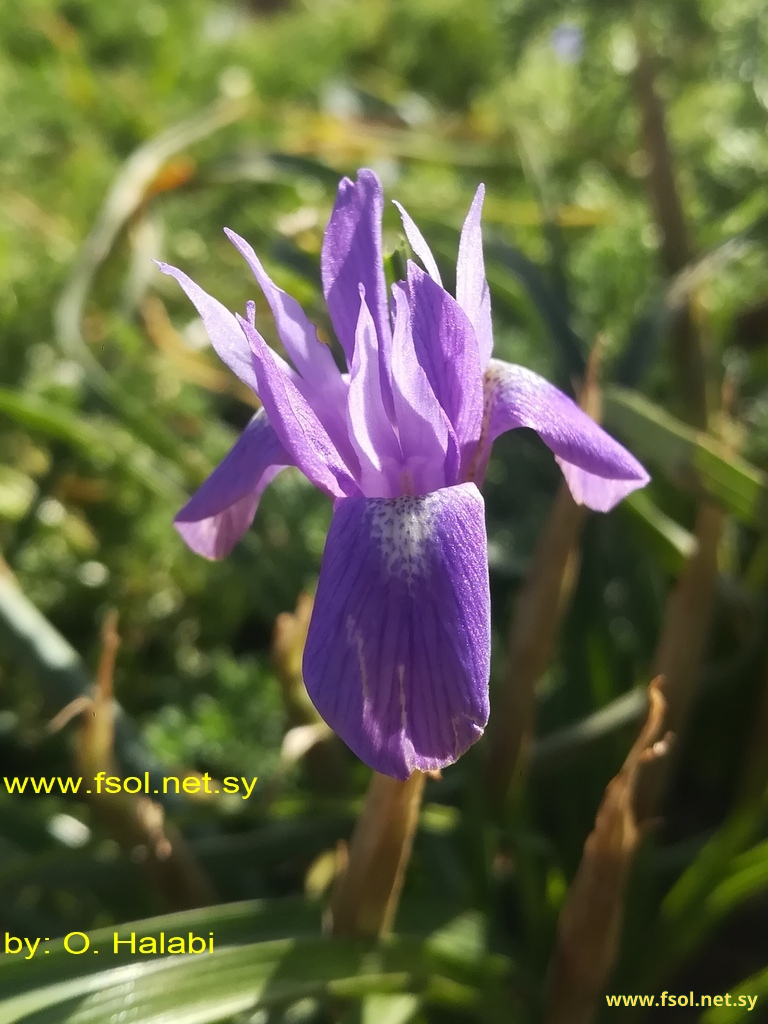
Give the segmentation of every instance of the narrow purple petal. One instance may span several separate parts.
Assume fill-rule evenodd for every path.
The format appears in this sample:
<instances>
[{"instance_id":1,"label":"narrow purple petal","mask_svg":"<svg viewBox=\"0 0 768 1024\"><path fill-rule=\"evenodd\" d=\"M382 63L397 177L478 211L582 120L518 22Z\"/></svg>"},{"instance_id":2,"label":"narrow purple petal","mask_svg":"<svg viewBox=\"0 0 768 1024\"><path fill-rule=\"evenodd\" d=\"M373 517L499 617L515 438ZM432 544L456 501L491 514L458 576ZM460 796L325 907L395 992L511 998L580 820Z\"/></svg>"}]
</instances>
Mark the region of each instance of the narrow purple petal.
<instances>
[{"instance_id":1,"label":"narrow purple petal","mask_svg":"<svg viewBox=\"0 0 768 1024\"><path fill-rule=\"evenodd\" d=\"M221 559L226 557L251 524L262 493L271 481L284 466L292 464L262 408L252 418L231 450L176 516L174 524L179 533L192 550L208 559Z\"/></svg>"},{"instance_id":2,"label":"narrow purple petal","mask_svg":"<svg viewBox=\"0 0 768 1024\"><path fill-rule=\"evenodd\" d=\"M455 300L416 265L408 261L408 299L411 312L411 328L417 357L441 406L445 411L457 437L464 462L472 455L479 440L483 413L483 380L474 330L467 316Z\"/></svg>"},{"instance_id":3,"label":"narrow purple petal","mask_svg":"<svg viewBox=\"0 0 768 1024\"><path fill-rule=\"evenodd\" d=\"M457 439L446 413L439 403L425 372L417 358L411 326L411 313L405 287L397 283L393 288L395 311L395 323L392 347L392 381L394 409L406 475L401 491L425 494L458 481L459 470L459 452Z\"/></svg>"},{"instance_id":4,"label":"narrow purple petal","mask_svg":"<svg viewBox=\"0 0 768 1024\"><path fill-rule=\"evenodd\" d=\"M299 303L273 282L266 272L251 246L243 238L226 228L225 233L248 263L270 306L279 336L299 375L290 372L291 378L317 414L343 458L347 461L352 454L347 434L346 415L348 384L343 378L335 362L330 348L319 340L315 326L309 321ZM248 320L253 324L253 317L248 316Z\"/></svg>"},{"instance_id":5,"label":"narrow purple petal","mask_svg":"<svg viewBox=\"0 0 768 1024\"><path fill-rule=\"evenodd\" d=\"M381 386L378 344L373 320L364 297L361 293L355 349L352 362L347 411L348 432L358 456L360 465L360 484L363 493L370 497L393 497L401 493L400 476L402 457L399 443L384 405Z\"/></svg>"},{"instance_id":6,"label":"narrow purple petal","mask_svg":"<svg viewBox=\"0 0 768 1024\"><path fill-rule=\"evenodd\" d=\"M260 396L269 419L279 439L292 461L314 485L332 497L357 493L358 489L349 471L317 415L301 392L276 362L275 355L255 328L239 316L238 321L252 349Z\"/></svg>"},{"instance_id":7,"label":"narrow purple petal","mask_svg":"<svg viewBox=\"0 0 768 1024\"><path fill-rule=\"evenodd\" d=\"M427 243L418 227L400 203L393 201L399 211L407 239L415 255L420 259L429 275L438 285L442 286L442 279L434 257Z\"/></svg>"},{"instance_id":8,"label":"narrow purple petal","mask_svg":"<svg viewBox=\"0 0 768 1024\"><path fill-rule=\"evenodd\" d=\"M631 492L647 484L649 477L642 465L621 445L610 436L568 397L539 375L525 368L493 359L486 374L487 427L479 454L480 463L486 458L491 442L503 432L519 427L528 427L536 431L556 457L576 501L596 511L608 511Z\"/></svg>"},{"instance_id":9,"label":"narrow purple petal","mask_svg":"<svg viewBox=\"0 0 768 1024\"><path fill-rule=\"evenodd\" d=\"M491 357L493 345L493 337L489 291L485 273L482 243L481 218L485 189L481 183L477 190L462 229L457 264L457 282L456 297L459 304L466 313L474 328L477 340L481 368L485 369Z\"/></svg>"},{"instance_id":10,"label":"narrow purple petal","mask_svg":"<svg viewBox=\"0 0 768 1024\"><path fill-rule=\"evenodd\" d=\"M483 500L474 485L467 484L423 496L386 499L351 498L338 500L326 545L303 665L308 692L322 717L364 762L381 773L405 780L414 769L433 770L452 764L481 736L489 714L490 604Z\"/></svg>"},{"instance_id":11,"label":"narrow purple petal","mask_svg":"<svg viewBox=\"0 0 768 1024\"><path fill-rule=\"evenodd\" d=\"M319 392L326 396L329 406L336 404L343 409L346 399L346 389L329 347L319 340L316 328L309 320L298 302L275 284L266 272L251 246L235 232L225 228L227 236L249 265L273 313L278 334L293 364L301 376Z\"/></svg>"},{"instance_id":12,"label":"narrow purple petal","mask_svg":"<svg viewBox=\"0 0 768 1024\"><path fill-rule=\"evenodd\" d=\"M386 351L391 337L382 251L382 237L383 191L377 176L370 169L359 170L356 183L345 177L340 183L336 201L324 238L321 257L321 270L325 297L335 332L351 367L359 310L359 284L363 285L380 344Z\"/></svg>"},{"instance_id":13,"label":"narrow purple petal","mask_svg":"<svg viewBox=\"0 0 768 1024\"><path fill-rule=\"evenodd\" d=\"M238 324L236 317L219 302L204 291L183 272L167 264L156 261L159 268L162 272L175 278L198 311L213 347L219 357L240 379L244 383L257 393L257 381L251 349Z\"/></svg>"}]
</instances>

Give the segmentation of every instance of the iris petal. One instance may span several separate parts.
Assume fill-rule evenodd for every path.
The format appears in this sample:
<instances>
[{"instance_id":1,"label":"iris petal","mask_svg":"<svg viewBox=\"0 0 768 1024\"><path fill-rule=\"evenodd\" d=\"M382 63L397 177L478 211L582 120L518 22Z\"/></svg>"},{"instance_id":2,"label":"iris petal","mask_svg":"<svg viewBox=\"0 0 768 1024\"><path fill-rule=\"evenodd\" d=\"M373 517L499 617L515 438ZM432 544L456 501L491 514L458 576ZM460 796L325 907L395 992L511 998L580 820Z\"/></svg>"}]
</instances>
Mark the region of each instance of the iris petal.
<instances>
[{"instance_id":1,"label":"iris petal","mask_svg":"<svg viewBox=\"0 0 768 1024\"><path fill-rule=\"evenodd\" d=\"M231 450L173 520L177 530L191 549L208 559L221 559L226 557L251 524L262 493L282 467L292 464L268 420L262 408L252 418Z\"/></svg>"},{"instance_id":2,"label":"iris petal","mask_svg":"<svg viewBox=\"0 0 768 1024\"><path fill-rule=\"evenodd\" d=\"M432 252L418 227L410 216L400 203L393 201L399 211L408 242L416 256L420 259L429 275L438 285L442 286L441 276Z\"/></svg>"},{"instance_id":3,"label":"iris petal","mask_svg":"<svg viewBox=\"0 0 768 1024\"><path fill-rule=\"evenodd\" d=\"M317 391L326 395L330 405L334 403L343 408L346 396L346 389L329 347L318 339L316 328L309 320L298 302L272 281L251 246L232 230L224 229L227 236L249 265L271 309L279 337L298 372Z\"/></svg>"},{"instance_id":4,"label":"iris petal","mask_svg":"<svg viewBox=\"0 0 768 1024\"><path fill-rule=\"evenodd\" d=\"M473 325L476 335L481 368L485 369L491 357L493 345L493 337L489 289L485 275L481 227L481 216L485 189L482 183L478 188L462 229L457 262L457 278L456 299Z\"/></svg>"},{"instance_id":5,"label":"iris petal","mask_svg":"<svg viewBox=\"0 0 768 1024\"><path fill-rule=\"evenodd\" d=\"M411 313L411 327L416 354L438 400L453 427L464 459L468 461L475 449L480 436L483 410L483 380L474 330L467 316L454 299L413 263L408 263L408 297Z\"/></svg>"},{"instance_id":6,"label":"iris petal","mask_svg":"<svg viewBox=\"0 0 768 1024\"><path fill-rule=\"evenodd\" d=\"M410 476L411 492L423 494L457 482L459 466L458 442L447 416L437 399L428 378L417 357L411 326L411 313L405 288L401 283L393 286L393 297L395 308L395 322L392 350L392 381L394 410L403 457L404 468Z\"/></svg>"},{"instance_id":7,"label":"iris petal","mask_svg":"<svg viewBox=\"0 0 768 1024\"><path fill-rule=\"evenodd\" d=\"M325 298L336 335L351 367L359 310L359 284L363 285L382 351L388 352L391 330L389 320L382 250L382 236L383 192L379 180L371 170L359 170L356 183L346 177L341 181L333 211L324 236L321 258L321 269Z\"/></svg>"},{"instance_id":8,"label":"iris petal","mask_svg":"<svg viewBox=\"0 0 768 1024\"><path fill-rule=\"evenodd\" d=\"M358 488L321 421L301 392L279 366L272 351L252 325L238 316L238 321L251 346L258 380L259 394L274 430L293 462L313 484L330 496L335 497L358 492Z\"/></svg>"},{"instance_id":9,"label":"iris petal","mask_svg":"<svg viewBox=\"0 0 768 1024\"><path fill-rule=\"evenodd\" d=\"M364 298L361 294L355 349L352 364L347 411L348 432L359 458L361 491L369 496L390 497L400 494L400 471L402 464L402 456L399 443L383 402L377 337L372 317Z\"/></svg>"},{"instance_id":10,"label":"iris petal","mask_svg":"<svg viewBox=\"0 0 768 1024\"><path fill-rule=\"evenodd\" d=\"M503 432L519 427L529 427L536 431L556 457L576 501L596 511L608 511L631 492L647 484L649 477L642 465L621 445L608 434L568 397L539 375L525 368L493 359L486 374L486 427L478 459L481 464L486 461L491 442Z\"/></svg>"},{"instance_id":11,"label":"iris petal","mask_svg":"<svg viewBox=\"0 0 768 1024\"><path fill-rule=\"evenodd\" d=\"M258 388L252 353L247 340L240 329L236 317L219 302L208 294L180 270L162 262L156 261L157 265L162 272L175 278L198 311L213 347L219 357L240 379L244 383L258 394Z\"/></svg>"},{"instance_id":12,"label":"iris petal","mask_svg":"<svg viewBox=\"0 0 768 1024\"><path fill-rule=\"evenodd\" d=\"M304 656L304 674L308 692L322 717L362 760L381 773L404 780L414 769L433 770L453 763L481 735L487 721L490 644L489 617L490 604L483 500L474 485L466 484L422 496L391 499L350 498L338 500L326 545Z\"/></svg>"},{"instance_id":13,"label":"iris petal","mask_svg":"<svg viewBox=\"0 0 768 1024\"><path fill-rule=\"evenodd\" d=\"M271 309L279 337L300 376L288 374L321 420L343 458L347 461L351 451L347 435L345 411L347 404L348 385L336 365L330 347L319 340L316 327L311 323L298 302L272 281L251 246L243 239L229 229L224 229L227 236L249 265Z\"/></svg>"}]
</instances>

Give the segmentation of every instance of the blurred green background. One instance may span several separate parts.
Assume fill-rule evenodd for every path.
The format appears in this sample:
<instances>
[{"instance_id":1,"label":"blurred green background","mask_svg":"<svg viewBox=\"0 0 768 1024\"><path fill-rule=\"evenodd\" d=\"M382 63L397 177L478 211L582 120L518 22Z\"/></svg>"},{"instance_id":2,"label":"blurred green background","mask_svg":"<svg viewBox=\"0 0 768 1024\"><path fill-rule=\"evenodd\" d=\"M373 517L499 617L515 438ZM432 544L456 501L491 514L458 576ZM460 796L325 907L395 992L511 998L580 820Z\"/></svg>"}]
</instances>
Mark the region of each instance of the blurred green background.
<instances>
[{"instance_id":1,"label":"blurred green background","mask_svg":"<svg viewBox=\"0 0 768 1024\"><path fill-rule=\"evenodd\" d=\"M89 686L98 668L106 613L119 612L115 695L125 712L115 734L115 760L123 771L259 776L250 801L171 799L166 810L196 866L179 887L143 871L138 839L120 821L150 833L136 802L105 807L78 797L0 794L0 933L52 937L209 903L260 899L240 912L197 911L199 931L219 926L242 961L196 984L191 975L136 996L137 1021L157 1003L170 1021L319 1021L357 1013L368 1023L540 1020L558 918L607 783L620 767L644 717L646 685L660 667L667 673L677 748L646 816L658 819L634 861L605 992L757 992L768 1006L766 783L768 779L768 483L768 9L758 0L685 0L624 5L595 0L267 0L106 3L95 0L4 0L0 35L0 776L77 775L95 751L78 717L52 732L47 723ZM183 294L150 260L168 258L232 309L242 310L257 289L220 228L228 226L249 239L275 278L328 331L319 285L318 252L339 177L369 165L417 221L451 282L460 226L478 182L486 182L485 239L498 356L533 367L573 393L600 338L604 423L649 466L653 484L609 515L569 521L571 560L555 574L565 607L557 638L529 624L534 669L508 635L517 597L541 591L546 545L532 558L560 484L557 468L537 437L517 430L498 441L486 483L494 625L493 734L429 787L400 915L400 968L334 957L316 937L336 843L349 834L369 772L327 737L305 754L298 747L314 727L296 671L302 620L278 619L314 588L331 506L290 470L265 495L253 529L227 561L213 565L188 552L170 525L177 508L225 452L254 410L238 383L217 361ZM92 963L58 954L47 964L0 960L0 1021L109 1021L78 984ZM665 1019L666 1009L608 1009L603 998L598 1019ZM742 1020L743 1010L675 1009L676 1019ZM385 249L403 244L395 209L385 212ZM194 1012L215 989L244 996ZM44 986L67 981L73 989L35 1003ZM355 999L328 1009L327 993Z\"/></svg>"}]
</instances>

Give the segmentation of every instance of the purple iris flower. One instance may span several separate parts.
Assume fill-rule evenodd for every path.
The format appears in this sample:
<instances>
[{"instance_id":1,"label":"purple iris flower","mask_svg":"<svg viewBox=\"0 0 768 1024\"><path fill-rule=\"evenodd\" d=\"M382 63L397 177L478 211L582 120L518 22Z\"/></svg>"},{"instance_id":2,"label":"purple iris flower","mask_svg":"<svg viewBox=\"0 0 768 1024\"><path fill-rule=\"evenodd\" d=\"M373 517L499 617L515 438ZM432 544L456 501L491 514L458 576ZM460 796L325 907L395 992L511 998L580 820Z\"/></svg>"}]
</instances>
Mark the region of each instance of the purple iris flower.
<instances>
[{"instance_id":1,"label":"purple iris flower","mask_svg":"<svg viewBox=\"0 0 768 1024\"><path fill-rule=\"evenodd\" d=\"M322 247L322 282L329 315L349 371L343 374L297 302L273 283L248 243L229 230L227 235L249 265L269 305L290 364L268 346L256 328L253 302L248 302L246 318L233 314L177 269L161 263L160 270L175 277L198 310L217 354L263 402L230 452L176 517L175 526L191 549L212 560L225 557L252 522L262 492L283 466L295 466L334 501L334 514L327 539L303 663L306 688L320 715L360 758L377 771L404 780L414 769L433 770L453 763L482 734L489 715L490 607L484 504L479 491L494 439L511 428L532 427L554 454L577 502L605 512L649 479L642 466L565 395L532 371L491 358L492 332L489 292L485 276L480 223L484 187L479 187L463 227L458 254L456 298L444 290L433 255L412 219L399 207L409 244L427 272L409 261L406 280L395 283L388 297L381 252L382 187L372 170L360 170L356 181L342 180Z\"/></svg>"}]
</instances>

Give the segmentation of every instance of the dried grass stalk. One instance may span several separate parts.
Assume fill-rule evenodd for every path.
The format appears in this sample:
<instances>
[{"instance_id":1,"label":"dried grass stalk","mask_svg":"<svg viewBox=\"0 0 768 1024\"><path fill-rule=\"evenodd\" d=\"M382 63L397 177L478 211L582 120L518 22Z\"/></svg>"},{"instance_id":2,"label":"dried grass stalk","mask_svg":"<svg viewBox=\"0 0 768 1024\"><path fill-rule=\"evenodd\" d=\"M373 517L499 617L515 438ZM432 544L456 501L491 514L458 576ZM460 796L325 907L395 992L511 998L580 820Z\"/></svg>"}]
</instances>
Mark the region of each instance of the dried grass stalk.
<instances>
[{"instance_id":1,"label":"dried grass stalk","mask_svg":"<svg viewBox=\"0 0 768 1024\"><path fill-rule=\"evenodd\" d=\"M333 935L374 937L389 932L393 923L417 824L426 776L423 772L416 771L404 782L373 772L363 810L356 826L348 852L342 848L340 859L344 869L337 882L330 910L330 929Z\"/></svg>"},{"instance_id":2,"label":"dried grass stalk","mask_svg":"<svg viewBox=\"0 0 768 1024\"><path fill-rule=\"evenodd\" d=\"M595 827L586 840L581 861L558 922L556 945L549 971L546 1024L588 1024L593 1018L597 1003L609 978L617 953L623 915L625 885L634 854L649 822L637 815L636 796L638 781L646 767L666 755L672 736L668 733L660 739L666 711L666 704L661 687L661 679L657 677L649 686L649 709L646 722L619 772L609 783L597 813Z\"/></svg>"},{"instance_id":3,"label":"dried grass stalk","mask_svg":"<svg viewBox=\"0 0 768 1024\"><path fill-rule=\"evenodd\" d=\"M135 863L139 864L152 886L169 908L179 910L214 904L218 900L210 882L174 825L165 820L163 808L147 796L122 792L114 794L93 791L87 798L96 817ZM76 750L77 768L83 778L92 779L100 772L117 777L121 776L114 754L114 721L113 678L116 656L120 641L117 629L117 613L111 612L106 618L102 631L102 649L92 699L80 698L57 715L50 727L59 727L76 714L81 715Z\"/></svg>"}]
</instances>

